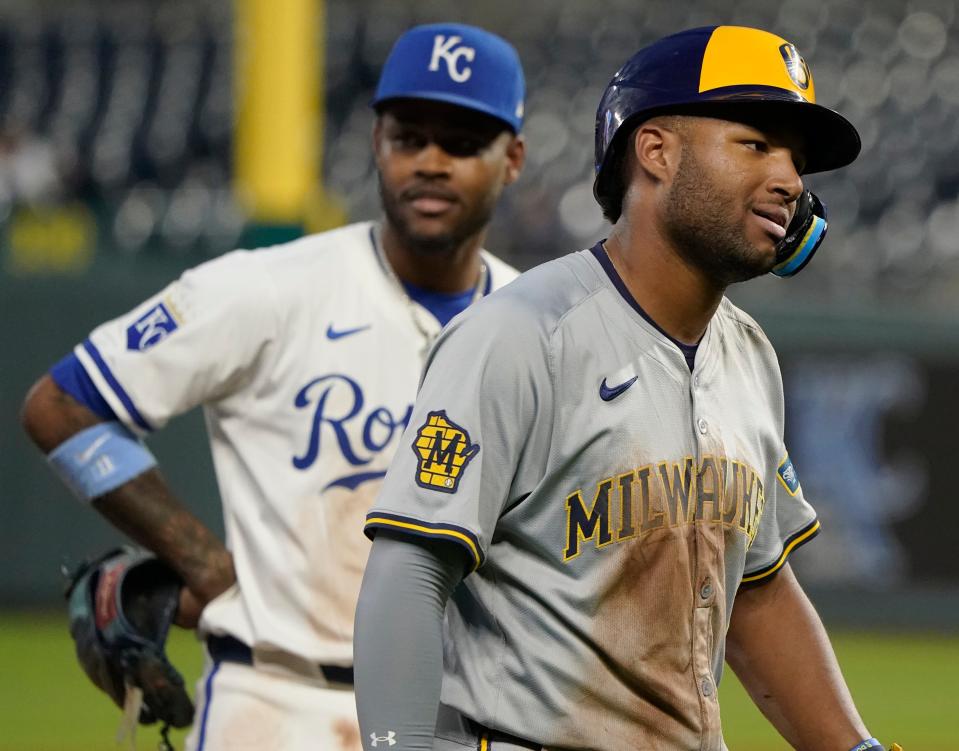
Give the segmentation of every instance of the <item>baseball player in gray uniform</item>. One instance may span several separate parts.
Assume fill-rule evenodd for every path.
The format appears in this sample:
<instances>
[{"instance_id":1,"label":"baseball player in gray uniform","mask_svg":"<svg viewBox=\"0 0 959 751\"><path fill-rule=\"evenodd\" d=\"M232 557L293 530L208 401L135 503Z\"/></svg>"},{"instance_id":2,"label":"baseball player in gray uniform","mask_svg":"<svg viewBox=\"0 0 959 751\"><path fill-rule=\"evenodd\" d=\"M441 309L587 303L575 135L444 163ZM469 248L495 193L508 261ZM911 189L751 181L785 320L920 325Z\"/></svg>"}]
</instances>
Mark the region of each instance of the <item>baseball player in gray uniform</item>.
<instances>
[{"instance_id":1,"label":"baseball player in gray uniform","mask_svg":"<svg viewBox=\"0 0 959 751\"><path fill-rule=\"evenodd\" d=\"M607 241L536 268L456 318L431 351L409 428L365 528L375 539L354 624L357 706L365 748L416 749L724 749L717 687L727 660L778 732L795 748L840 751L882 748L859 717L818 617L791 572L786 558L820 529L783 442L783 390L775 353L757 323L723 297L728 285L770 272L789 277L807 263L825 231L825 210L804 187L801 174L838 168L855 160L861 145L855 128L839 114L816 104L812 76L795 47L772 33L722 25L673 34L640 51L617 73L604 95L597 116L596 197L614 225Z\"/></svg>"}]
</instances>

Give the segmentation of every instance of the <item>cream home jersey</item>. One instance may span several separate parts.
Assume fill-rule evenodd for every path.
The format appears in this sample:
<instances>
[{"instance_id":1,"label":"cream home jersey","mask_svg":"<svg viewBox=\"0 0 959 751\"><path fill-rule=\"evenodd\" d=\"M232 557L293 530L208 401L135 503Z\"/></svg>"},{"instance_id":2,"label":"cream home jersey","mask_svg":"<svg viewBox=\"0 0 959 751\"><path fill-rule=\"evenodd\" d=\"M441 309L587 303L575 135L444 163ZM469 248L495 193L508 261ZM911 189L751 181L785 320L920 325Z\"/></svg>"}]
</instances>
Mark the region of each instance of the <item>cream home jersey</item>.
<instances>
[{"instance_id":1,"label":"cream home jersey","mask_svg":"<svg viewBox=\"0 0 959 751\"><path fill-rule=\"evenodd\" d=\"M365 222L264 250L233 252L197 267L128 314L100 326L74 351L98 389L125 424L142 434L161 428L170 418L202 404L223 508L227 544L233 555L239 583L210 604L202 614L201 629L209 633L229 634L252 646L280 649L326 664L350 664L352 657L352 625L356 599L368 551L362 524L408 421L423 362L424 328L438 332L438 321L404 295L397 282L386 274L373 245L372 225ZM515 270L484 252L489 289L501 286L516 276Z\"/></svg>"},{"instance_id":2,"label":"cream home jersey","mask_svg":"<svg viewBox=\"0 0 959 751\"><path fill-rule=\"evenodd\" d=\"M784 403L780 374L773 349L756 323L724 298L700 343L692 373L677 345L645 318L599 246L543 265L464 313L446 329L432 352L408 428L375 507L368 516L367 531L389 528L460 543L475 569L453 593L448 609L442 701L481 725L553 747L601 750L723 748L716 688L722 673L725 638L737 588L775 573L795 546L812 537L819 528L783 444Z\"/></svg>"}]
</instances>

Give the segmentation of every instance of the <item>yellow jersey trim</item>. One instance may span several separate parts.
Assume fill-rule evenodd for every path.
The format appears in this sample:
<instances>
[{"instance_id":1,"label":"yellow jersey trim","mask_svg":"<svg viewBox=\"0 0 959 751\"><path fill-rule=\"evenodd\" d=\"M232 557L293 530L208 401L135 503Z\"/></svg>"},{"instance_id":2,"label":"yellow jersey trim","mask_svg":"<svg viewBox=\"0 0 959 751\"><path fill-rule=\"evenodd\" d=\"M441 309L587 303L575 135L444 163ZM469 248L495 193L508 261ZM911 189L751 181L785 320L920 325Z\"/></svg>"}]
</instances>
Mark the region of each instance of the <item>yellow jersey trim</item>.
<instances>
[{"instance_id":1,"label":"yellow jersey trim","mask_svg":"<svg viewBox=\"0 0 959 751\"><path fill-rule=\"evenodd\" d=\"M744 578L740 581L743 584L760 580L778 571L784 564L790 553L799 545L808 540L818 532L821 526L820 522L817 519L812 526L789 542L776 562L769 568L756 574Z\"/></svg>"},{"instance_id":2,"label":"yellow jersey trim","mask_svg":"<svg viewBox=\"0 0 959 751\"><path fill-rule=\"evenodd\" d=\"M475 543L465 534L456 530L437 528L432 528L417 524L381 517L372 517L367 519L365 526L388 526L403 529L430 536L451 537L467 547L474 560L473 571L478 568L481 558Z\"/></svg>"}]
</instances>

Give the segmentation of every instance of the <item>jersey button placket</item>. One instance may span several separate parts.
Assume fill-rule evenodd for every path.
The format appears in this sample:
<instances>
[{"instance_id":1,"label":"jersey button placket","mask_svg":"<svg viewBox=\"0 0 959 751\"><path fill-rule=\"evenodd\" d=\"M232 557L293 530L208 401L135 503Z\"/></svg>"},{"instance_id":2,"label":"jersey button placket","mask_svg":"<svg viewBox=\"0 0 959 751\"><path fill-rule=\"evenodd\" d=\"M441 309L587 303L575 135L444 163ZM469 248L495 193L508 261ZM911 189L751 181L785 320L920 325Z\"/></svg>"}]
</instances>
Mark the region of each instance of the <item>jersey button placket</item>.
<instances>
[{"instance_id":1,"label":"jersey button placket","mask_svg":"<svg viewBox=\"0 0 959 751\"><path fill-rule=\"evenodd\" d=\"M713 588L711 582L708 577L703 583L700 589L700 598L704 601L708 601L712 597L713 593Z\"/></svg>"},{"instance_id":2,"label":"jersey button placket","mask_svg":"<svg viewBox=\"0 0 959 751\"><path fill-rule=\"evenodd\" d=\"M711 644L711 616L716 598L709 560L712 547L698 538L705 532L697 527L695 551L695 572L699 577L694 589L693 642L693 668L699 693L707 702L702 706L704 723L710 724L715 711L716 685L708 671L712 661ZM697 371L690 376L689 386L693 418L693 437L697 453L697 467L701 466L704 456L716 451L710 444L710 427L704 413L707 400L703 390L701 377Z\"/></svg>"},{"instance_id":3,"label":"jersey button placket","mask_svg":"<svg viewBox=\"0 0 959 751\"><path fill-rule=\"evenodd\" d=\"M707 677L703 677L701 681L701 691L703 696L707 698L713 697L714 689L713 684L711 678Z\"/></svg>"}]
</instances>

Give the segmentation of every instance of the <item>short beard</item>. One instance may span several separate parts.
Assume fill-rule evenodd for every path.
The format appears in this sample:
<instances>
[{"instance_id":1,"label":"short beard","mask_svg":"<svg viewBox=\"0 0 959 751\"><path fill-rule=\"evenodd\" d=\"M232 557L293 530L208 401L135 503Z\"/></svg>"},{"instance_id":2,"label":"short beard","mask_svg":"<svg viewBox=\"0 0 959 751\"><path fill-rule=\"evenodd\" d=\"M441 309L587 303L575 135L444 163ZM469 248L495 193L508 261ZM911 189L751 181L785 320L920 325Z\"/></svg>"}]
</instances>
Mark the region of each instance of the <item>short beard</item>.
<instances>
[{"instance_id":1,"label":"short beard","mask_svg":"<svg viewBox=\"0 0 959 751\"><path fill-rule=\"evenodd\" d=\"M775 263L775 258L766 259L747 238L744 227L730 223L727 213L730 198L717 191L710 178L688 146L684 146L676 177L665 199L664 231L679 254L686 262L701 270L711 279L724 288L734 283L748 280L769 272Z\"/></svg>"},{"instance_id":2,"label":"short beard","mask_svg":"<svg viewBox=\"0 0 959 751\"><path fill-rule=\"evenodd\" d=\"M466 240L482 231L489 224L498 196L495 192L491 191L475 209L464 216L462 220L445 233L437 235L425 235L416 233L405 219L400 208L401 200L387 189L382 180L382 176L378 173L378 184L381 201L387 220L405 246L414 252L423 255L451 255L462 246Z\"/></svg>"}]
</instances>

